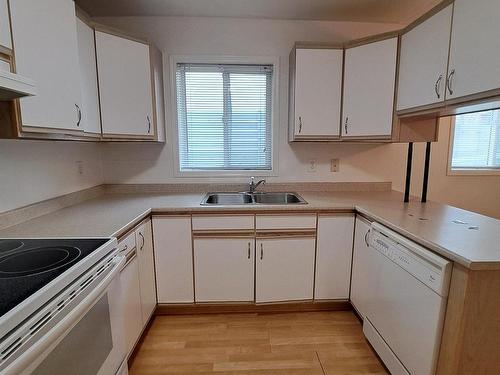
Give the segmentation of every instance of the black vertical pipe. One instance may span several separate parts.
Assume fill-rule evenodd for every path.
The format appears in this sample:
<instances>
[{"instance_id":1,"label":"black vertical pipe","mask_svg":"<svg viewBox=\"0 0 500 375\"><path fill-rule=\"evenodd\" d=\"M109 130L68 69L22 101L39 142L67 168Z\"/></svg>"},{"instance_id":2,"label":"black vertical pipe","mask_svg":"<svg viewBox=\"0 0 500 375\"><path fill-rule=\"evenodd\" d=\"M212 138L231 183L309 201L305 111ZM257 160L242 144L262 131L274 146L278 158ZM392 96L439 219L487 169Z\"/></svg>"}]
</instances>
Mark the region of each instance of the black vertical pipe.
<instances>
[{"instance_id":1,"label":"black vertical pipe","mask_svg":"<svg viewBox=\"0 0 500 375\"><path fill-rule=\"evenodd\" d=\"M411 177L412 162L413 152L413 142L409 142L408 147L407 165L406 178L405 190L404 197L404 202L409 202L410 191Z\"/></svg>"},{"instance_id":2,"label":"black vertical pipe","mask_svg":"<svg viewBox=\"0 0 500 375\"><path fill-rule=\"evenodd\" d=\"M424 169L423 182L422 193L421 202L425 203L427 200L428 181L430 165L431 147L431 142L427 142L426 147L425 160Z\"/></svg>"}]
</instances>

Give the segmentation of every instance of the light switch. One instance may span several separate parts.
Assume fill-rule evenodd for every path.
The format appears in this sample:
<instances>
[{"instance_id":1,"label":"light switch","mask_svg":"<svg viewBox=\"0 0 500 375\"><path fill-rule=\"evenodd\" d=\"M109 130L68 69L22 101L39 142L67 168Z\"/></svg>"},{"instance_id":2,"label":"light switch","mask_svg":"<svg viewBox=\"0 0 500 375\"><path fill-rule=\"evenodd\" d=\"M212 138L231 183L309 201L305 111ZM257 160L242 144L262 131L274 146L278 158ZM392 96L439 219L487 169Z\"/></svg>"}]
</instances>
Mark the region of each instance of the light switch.
<instances>
[{"instance_id":1,"label":"light switch","mask_svg":"<svg viewBox=\"0 0 500 375\"><path fill-rule=\"evenodd\" d=\"M339 172L339 159L331 159L331 172Z\"/></svg>"}]
</instances>

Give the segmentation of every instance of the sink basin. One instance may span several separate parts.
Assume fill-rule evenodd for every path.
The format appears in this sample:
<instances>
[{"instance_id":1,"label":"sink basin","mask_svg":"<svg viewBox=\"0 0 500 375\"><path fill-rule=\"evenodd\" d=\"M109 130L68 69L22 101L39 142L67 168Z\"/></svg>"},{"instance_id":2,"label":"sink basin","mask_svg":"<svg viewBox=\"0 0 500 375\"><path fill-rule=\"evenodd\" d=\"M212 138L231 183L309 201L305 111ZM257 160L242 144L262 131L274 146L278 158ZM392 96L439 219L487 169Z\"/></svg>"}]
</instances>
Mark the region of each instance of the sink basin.
<instances>
[{"instance_id":1,"label":"sink basin","mask_svg":"<svg viewBox=\"0 0 500 375\"><path fill-rule=\"evenodd\" d=\"M270 193L255 193L253 196L255 204L302 204L306 203L298 194L285 192L286 193L276 192Z\"/></svg>"},{"instance_id":2,"label":"sink basin","mask_svg":"<svg viewBox=\"0 0 500 375\"><path fill-rule=\"evenodd\" d=\"M244 193L208 193L202 202L202 204L211 205L234 205L251 204L255 203L253 201L252 195Z\"/></svg>"},{"instance_id":3,"label":"sink basin","mask_svg":"<svg viewBox=\"0 0 500 375\"><path fill-rule=\"evenodd\" d=\"M244 193L231 192L229 193L208 193L201 202L201 205L257 205L255 204L264 205L277 205L300 204L307 204L307 202L296 193L284 192L260 193Z\"/></svg>"}]
</instances>

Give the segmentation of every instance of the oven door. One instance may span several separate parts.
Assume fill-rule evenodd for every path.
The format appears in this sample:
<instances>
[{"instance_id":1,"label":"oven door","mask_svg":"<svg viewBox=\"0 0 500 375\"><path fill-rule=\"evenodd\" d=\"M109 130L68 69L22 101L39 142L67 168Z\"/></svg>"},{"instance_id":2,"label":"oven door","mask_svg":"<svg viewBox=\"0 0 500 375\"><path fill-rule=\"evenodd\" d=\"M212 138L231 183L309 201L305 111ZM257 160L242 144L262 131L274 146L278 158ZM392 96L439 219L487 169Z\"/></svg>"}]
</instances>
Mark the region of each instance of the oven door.
<instances>
[{"instance_id":1,"label":"oven door","mask_svg":"<svg viewBox=\"0 0 500 375\"><path fill-rule=\"evenodd\" d=\"M81 301L73 301L78 304L70 310L60 319L50 326L46 334L40 337L24 350L22 354L7 368L7 374L60 375L74 374L79 375L115 375L125 361L125 352L123 334L123 321L120 297L120 286L119 271L125 262L123 257L117 256L110 272L97 279L95 285L88 284L89 293L83 296Z\"/></svg>"}]
</instances>

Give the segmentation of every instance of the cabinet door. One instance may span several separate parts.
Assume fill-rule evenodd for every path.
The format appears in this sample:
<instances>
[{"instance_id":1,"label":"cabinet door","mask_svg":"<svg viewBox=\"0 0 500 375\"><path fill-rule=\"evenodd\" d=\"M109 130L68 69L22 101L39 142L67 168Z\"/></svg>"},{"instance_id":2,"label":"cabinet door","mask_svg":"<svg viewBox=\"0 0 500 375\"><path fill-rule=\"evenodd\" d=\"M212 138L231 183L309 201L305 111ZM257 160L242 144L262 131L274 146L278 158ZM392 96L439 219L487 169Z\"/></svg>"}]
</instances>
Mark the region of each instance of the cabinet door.
<instances>
[{"instance_id":1,"label":"cabinet door","mask_svg":"<svg viewBox=\"0 0 500 375\"><path fill-rule=\"evenodd\" d=\"M370 230L370 226L368 222L361 218L357 217L355 223L355 231L353 251L352 278L350 296L351 302L362 317L366 316L367 310L367 302L369 298L369 279L368 275L369 265L369 256L368 252L369 248L368 242L368 238Z\"/></svg>"},{"instance_id":2,"label":"cabinet door","mask_svg":"<svg viewBox=\"0 0 500 375\"><path fill-rule=\"evenodd\" d=\"M397 52L397 38L389 39L352 48L346 50L345 62L344 95L342 132L342 137L390 137L392 132Z\"/></svg>"},{"instance_id":3,"label":"cabinet door","mask_svg":"<svg viewBox=\"0 0 500 375\"><path fill-rule=\"evenodd\" d=\"M80 19L77 19L77 31L78 39L79 59L81 90L82 97L81 112L82 116L81 121L81 126L85 132L100 135L101 133L101 127L99 103L99 97L97 81L97 74L94 31L90 26Z\"/></svg>"},{"instance_id":4,"label":"cabinet door","mask_svg":"<svg viewBox=\"0 0 500 375\"><path fill-rule=\"evenodd\" d=\"M314 269L315 245L315 238L291 238L258 239L256 245L256 302L272 302L276 301L309 300L313 298Z\"/></svg>"},{"instance_id":5,"label":"cabinet door","mask_svg":"<svg viewBox=\"0 0 500 375\"><path fill-rule=\"evenodd\" d=\"M445 8L402 36L399 67L397 111L437 103L444 103L450 34L451 28L452 11L453 5Z\"/></svg>"},{"instance_id":6,"label":"cabinet door","mask_svg":"<svg viewBox=\"0 0 500 375\"><path fill-rule=\"evenodd\" d=\"M500 29L498 22L500 15L500 2L496 0L455 0L454 4L449 66L450 88L447 93L447 98L452 99L500 88L500 51L497 46L500 38Z\"/></svg>"},{"instance_id":7,"label":"cabinet door","mask_svg":"<svg viewBox=\"0 0 500 375\"><path fill-rule=\"evenodd\" d=\"M124 323L126 346L126 352L130 353L141 333L143 326L141 300L139 274L139 263L136 252L135 248L130 255L126 257L129 259L126 265L121 272L120 277Z\"/></svg>"},{"instance_id":8,"label":"cabinet door","mask_svg":"<svg viewBox=\"0 0 500 375\"><path fill-rule=\"evenodd\" d=\"M12 48L11 34L10 27L10 22L8 0L0 0L0 46L10 49Z\"/></svg>"},{"instance_id":9,"label":"cabinet door","mask_svg":"<svg viewBox=\"0 0 500 375\"><path fill-rule=\"evenodd\" d=\"M195 296L197 302L219 302L242 301L254 301L254 238L214 238L202 239L194 239Z\"/></svg>"},{"instance_id":10,"label":"cabinet door","mask_svg":"<svg viewBox=\"0 0 500 375\"><path fill-rule=\"evenodd\" d=\"M153 243L151 221L148 221L142 224L136 231L136 241L138 250L139 260L140 287L141 295L142 310L143 324L146 324L156 307L156 298L155 275L154 262Z\"/></svg>"},{"instance_id":11,"label":"cabinet door","mask_svg":"<svg viewBox=\"0 0 500 375\"><path fill-rule=\"evenodd\" d=\"M149 45L139 42L96 30L96 44L98 73L103 135L154 136L152 83Z\"/></svg>"},{"instance_id":12,"label":"cabinet door","mask_svg":"<svg viewBox=\"0 0 500 375\"><path fill-rule=\"evenodd\" d=\"M296 49L295 81L295 108L294 133L296 137L334 138L339 136L339 125L342 90L342 69L343 51L335 49Z\"/></svg>"},{"instance_id":13,"label":"cabinet door","mask_svg":"<svg viewBox=\"0 0 500 375\"><path fill-rule=\"evenodd\" d=\"M153 220L156 278L158 303L190 303L194 302L193 280L193 264L191 234L191 218L187 216L185 217L154 217Z\"/></svg>"},{"instance_id":14,"label":"cabinet door","mask_svg":"<svg viewBox=\"0 0 500 375\"><path fill-rule=\"evenodd\" d=\"M318 220L317 243L315 291L315 299L348 299L351 274L351 266L354 226L354 216L340 216L319 216Z\"/></svg>"},{"instance_id":15,"label":"cabinet door","mask_svg":"<svg viewBox=\"0 0 500 375\"><path fill-rule=\"evenodd\" d=\"M42 1L22 0L10 1L11 11L11 20L17 73L36 81L37 96L20 99L22 126L49 128L65 130L80 130L79 123L78 107L81 107L80 81L75 9L74 1L68 0L46 0Z\"/></svg>"}]
</instances>

